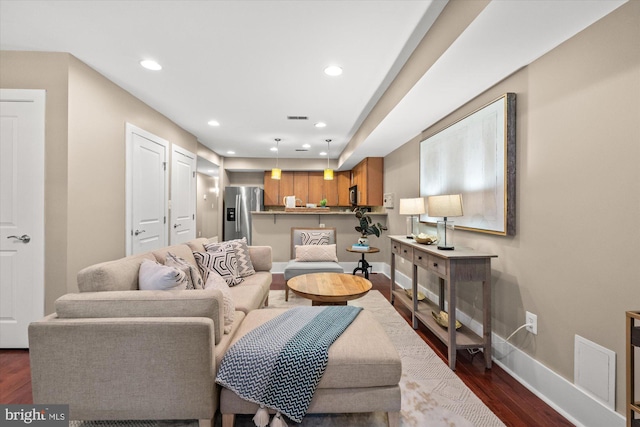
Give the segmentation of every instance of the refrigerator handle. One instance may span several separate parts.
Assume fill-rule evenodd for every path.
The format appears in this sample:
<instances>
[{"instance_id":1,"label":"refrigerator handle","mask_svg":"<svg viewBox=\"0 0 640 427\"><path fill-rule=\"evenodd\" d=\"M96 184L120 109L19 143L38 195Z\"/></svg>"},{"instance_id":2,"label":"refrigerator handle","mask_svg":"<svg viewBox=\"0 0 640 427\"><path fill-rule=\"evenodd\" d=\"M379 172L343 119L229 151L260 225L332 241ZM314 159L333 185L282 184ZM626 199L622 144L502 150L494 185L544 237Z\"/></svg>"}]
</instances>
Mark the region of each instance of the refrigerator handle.
<instances>
[{"instance_id":1,"label":"refrigerator handle","mask_svg":"<svg viewBox=\"0 0 640 427\"><path fill-rule=\"evenodd\" d=\"M238 193L236 196L235 210L236 208L236 213L235 230L237 234L240 230L240 227L239 227L241 216L240 203L240 199L241 197Z\"/></svg>"}]
</instances>

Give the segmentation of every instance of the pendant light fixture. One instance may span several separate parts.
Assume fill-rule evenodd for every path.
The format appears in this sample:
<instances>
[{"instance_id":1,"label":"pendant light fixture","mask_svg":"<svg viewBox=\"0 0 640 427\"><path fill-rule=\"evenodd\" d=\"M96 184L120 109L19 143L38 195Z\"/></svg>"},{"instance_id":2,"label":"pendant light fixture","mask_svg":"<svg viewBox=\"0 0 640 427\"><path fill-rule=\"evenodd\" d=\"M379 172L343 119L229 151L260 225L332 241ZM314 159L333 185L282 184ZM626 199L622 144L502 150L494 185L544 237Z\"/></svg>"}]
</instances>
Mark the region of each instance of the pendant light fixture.
<instances>
[{"instance_id":1,"label":"pendant light fixture","mask_svg":"<svg viewBox=\"0 0 640 427\"><path fill-rule=\"evenodd\" d=\"M331 142L331 138L326 140L327 144L327 167L324 171L324 180L333 180L334 178L334 173L333 169L330 168L329 161L329 143Z\"/></svg>"},{"instance_id":2,"label":"pendant light fixture","mask_svg":"<svg viewBox=\"0 0 640 427\"><path fill-rule=\"evenodd\" d=\"M271 175L271 179L278 180L282 179L281 178L281 170L278 166L279 162L279 143L281 139L279 138L275 138L276 144L276 156L277 154L276 167L272 168Z\"/></svg>"}]
</instances>

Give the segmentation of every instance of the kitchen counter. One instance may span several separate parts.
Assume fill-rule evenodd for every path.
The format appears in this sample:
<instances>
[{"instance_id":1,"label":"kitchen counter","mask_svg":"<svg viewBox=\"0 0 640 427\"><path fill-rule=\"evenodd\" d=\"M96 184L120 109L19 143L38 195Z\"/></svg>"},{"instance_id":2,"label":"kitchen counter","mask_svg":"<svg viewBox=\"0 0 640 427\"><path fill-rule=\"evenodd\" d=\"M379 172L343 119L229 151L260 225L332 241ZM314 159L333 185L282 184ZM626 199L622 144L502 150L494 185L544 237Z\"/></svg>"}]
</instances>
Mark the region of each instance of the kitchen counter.
<instances>
[{"instance_id":1,"label":"kitchen counter","mask_svg":"<svg viewBox=\"0 0 640 427\"><path fill-rule=\"evenodd\" d=\"M296 212L274 211L252 211L251 214L254 215L342 215L355 216L354 212L350 211L346 212L342 211L330 211L326 212L320 211L306 211ZM387 216L387 212L369 212L368 214L371 216Z\"/></svg>"}]
</instances>

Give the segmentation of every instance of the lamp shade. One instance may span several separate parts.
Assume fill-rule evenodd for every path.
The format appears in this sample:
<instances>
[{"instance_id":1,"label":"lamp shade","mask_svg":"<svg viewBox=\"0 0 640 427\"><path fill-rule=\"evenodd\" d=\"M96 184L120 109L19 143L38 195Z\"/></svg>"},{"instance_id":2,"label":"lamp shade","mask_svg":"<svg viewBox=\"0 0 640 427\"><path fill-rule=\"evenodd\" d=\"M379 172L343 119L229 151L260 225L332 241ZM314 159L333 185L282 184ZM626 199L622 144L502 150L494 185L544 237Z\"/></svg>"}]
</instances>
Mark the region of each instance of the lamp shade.
<instances>
[{"instance_id":1,"label":"lamp shade","mask_svg":"<svg viewBox=\"0 0 640 427\"><path fill-rule=\"evenodd\" d=\"M400 215L418 215L426 213L425 207L424 198L414 198L400 199L399 212Z\"/></svg>"},{"instance_id":2,"label":"lamp shade","mask_svg":"<svg viewBox=\"0 0 640 427\"><path fill-rule=\"evenodd\" d=\"M463 211L462 198L461 194L455 194L453 195L447 195L429 196L427 199L427 212L430 217L457 217L463 215Z\"/></svg>"},{"instance_id":3,"label":"lamp shade","mask_svg":"<svg viewBox=\"0 0 640 427\"><path fill-rule=\"evenodd\" d=\"M324 170L324 180L333 180L334 178L334 173L333 169L330 169L328 168Z\"/></svg>"},{"instance_id":4,"label":"lamp shade","mask_svg":"<svg viewBox=\"0 0 640 427\"><path fill-rule=\"evenodd\" d=\"M281 178L281 169L277 168L273 168L271 171L271 179L278 180L282 179Z\"/></svg>"}]
</instances>

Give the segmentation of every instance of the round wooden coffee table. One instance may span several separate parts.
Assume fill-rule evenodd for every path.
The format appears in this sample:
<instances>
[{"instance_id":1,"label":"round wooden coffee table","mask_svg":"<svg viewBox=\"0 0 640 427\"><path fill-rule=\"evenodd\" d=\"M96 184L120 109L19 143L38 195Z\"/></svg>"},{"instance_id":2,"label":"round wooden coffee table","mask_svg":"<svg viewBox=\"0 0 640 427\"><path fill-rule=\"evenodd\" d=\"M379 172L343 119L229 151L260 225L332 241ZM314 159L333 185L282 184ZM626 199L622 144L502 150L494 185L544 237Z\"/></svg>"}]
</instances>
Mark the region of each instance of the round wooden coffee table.
<instances>
[{"instance_id":1,"label":"round wooden coffee table","mask_svg":"<svg viewBox=\"0 0 640 427\"><path fill-rule=\"evenodd\" d=\"M311 300L313 306L322 305L347 305L347 301L359 298L365 295L373 286L370 281L361 277L343 273L313 273L297 276L290 279L287 284L290 289L297 295Z\"/></svg>"}]
</instances>

